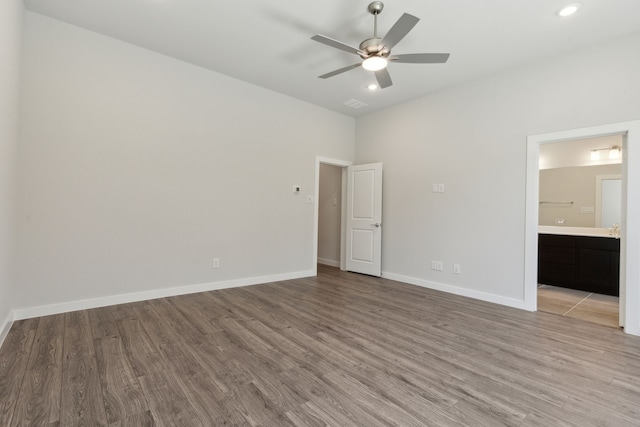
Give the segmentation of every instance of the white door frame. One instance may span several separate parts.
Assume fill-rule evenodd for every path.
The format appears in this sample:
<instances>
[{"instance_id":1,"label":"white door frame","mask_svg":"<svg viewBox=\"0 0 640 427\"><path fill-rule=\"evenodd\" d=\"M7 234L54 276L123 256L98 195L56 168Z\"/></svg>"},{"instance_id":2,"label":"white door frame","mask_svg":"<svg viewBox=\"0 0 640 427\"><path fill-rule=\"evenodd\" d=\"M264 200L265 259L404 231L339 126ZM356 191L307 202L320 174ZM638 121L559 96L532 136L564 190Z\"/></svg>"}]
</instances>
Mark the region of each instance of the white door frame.
<instances>
[{"instance_id":1,"label":"white door frame","mask_svg":"<svg viewBox=\"0 0 640 427\"><path fill-rule=\"evenodd\" d=\"M620 307L626 333L640 336L640 120L631 121L529 136L527 140L527 160L525 214L524 308L531 311L537 311L538 219L539 197L539 148L541 144L586 138L589 137L622 134L627 136L623 146L623 171L621 238L621 260L620 288L624 295L624 306Z\"/></svg>"},{"instance_id":2,"label":"white door frame","mask_svg":"<svg viewBox=\"0 0 640 427\"><path fill-rule=\"evenodd\" d=\"M319 206L318 207L320 179L320 164L326 164L341 167L342 171L341 210L340 254L340 269L345 271L345 263L346 250L345 245L346 209L346 204L347 190L346 186L347 182L346 177L347 172L346 168L354 163L353 162L344 160L317 156L315 163L315 181L314 198L315 202L314 213L314 226L313 233L312 270L314 275L317 275L318 238Z\"/></svg>"}]
</instances>

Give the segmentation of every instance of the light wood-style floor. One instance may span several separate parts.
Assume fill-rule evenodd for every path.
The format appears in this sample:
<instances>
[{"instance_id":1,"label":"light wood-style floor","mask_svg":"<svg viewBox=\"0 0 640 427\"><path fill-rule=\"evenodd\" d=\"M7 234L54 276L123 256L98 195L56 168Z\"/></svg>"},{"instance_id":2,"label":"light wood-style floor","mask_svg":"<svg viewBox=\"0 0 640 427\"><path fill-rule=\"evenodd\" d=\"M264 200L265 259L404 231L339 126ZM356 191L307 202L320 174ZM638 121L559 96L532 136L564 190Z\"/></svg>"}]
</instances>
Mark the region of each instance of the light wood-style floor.
<instances>
[{"instance_id":1,"label":"light wood-style floor","mask_svg":"<svg viewBox=\"0 0 640 427\"><path fill-rule=\"evenodd\" d=\"M538 299L538 310L559 315L583 320L607 326L615 327L619 327L619 299L618 297L553 286L547 285L539 285L537 293Z\"/></svg>"},{"instance_id":2,"label":"light wood-style floor","mask_svg":"<svg viewBox=\"0 0 640 427\"><path fill-rule=\"evenodd\" d=\"M32 319L16 322L0 351L0 426L20 425L207 426L238 425L265 426L582 426L640 426L640 339L611 328L545 313L530 313L382 279L347 273L320 265L318 277L162 299Z\"/></svg>"}]
</instances>

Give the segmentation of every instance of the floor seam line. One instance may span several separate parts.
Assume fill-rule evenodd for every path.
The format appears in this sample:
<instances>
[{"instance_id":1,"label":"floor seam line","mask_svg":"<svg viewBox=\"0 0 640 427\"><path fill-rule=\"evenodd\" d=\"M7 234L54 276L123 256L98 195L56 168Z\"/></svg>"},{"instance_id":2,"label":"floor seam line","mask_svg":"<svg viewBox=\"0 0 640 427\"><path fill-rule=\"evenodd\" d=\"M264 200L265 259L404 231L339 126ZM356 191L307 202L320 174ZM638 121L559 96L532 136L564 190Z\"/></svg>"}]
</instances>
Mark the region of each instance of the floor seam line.
<instances>
[{"instance_id":1,"label":"floor seam line","mask_svg":"<svg viewBox=\"0 0 640 427\"><path fill-rule=\"evenodd\" d=\"M577 307L583 302L590 297L594 293L590 293L572 307L566 312L562 315L565 316Z\"/></svg>"}]
</instances>

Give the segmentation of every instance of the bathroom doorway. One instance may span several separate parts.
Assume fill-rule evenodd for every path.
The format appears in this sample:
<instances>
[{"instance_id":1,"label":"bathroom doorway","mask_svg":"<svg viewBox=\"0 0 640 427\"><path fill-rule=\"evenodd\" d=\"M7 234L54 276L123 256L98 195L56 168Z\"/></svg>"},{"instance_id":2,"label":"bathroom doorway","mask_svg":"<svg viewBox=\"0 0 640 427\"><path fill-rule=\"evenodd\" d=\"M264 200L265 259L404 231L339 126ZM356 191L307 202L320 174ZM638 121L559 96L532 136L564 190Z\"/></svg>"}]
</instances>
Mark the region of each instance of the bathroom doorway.
<instances>
[{"instance_id":1,"label":"bathroom doorway","mask_svg":"<svg viewBox=\"0 0 640 427\"><path fill-rule=\"evenodd\" d=\"M537 293L538 283L538 260L539 170L539 149L542 144L588 138L597 136L624 135L624 140L621 152L623 160L622 181L622 215L620 227L620 298L619 303L620 319L626 333L640 336L640 264L626 261L640 259L640 121L637 120L541 134L527 137L527 161L525 203L525 269L524 308L533 311L538 309Z\"/></svg>"},{"instance_id":2,"label":"bathroom doorway","mask_svg":"<svg viewBox=\"0 0 640 427\"><path fill-rule=\"evenodd\" d=\"M537 292L538 310L613 327L619 327L619 296L620 244L618 232L621 219L621 187L623 135L619 134L543 144L539 148L539 208L538 287Z\"/></svg>"}]
</instances>

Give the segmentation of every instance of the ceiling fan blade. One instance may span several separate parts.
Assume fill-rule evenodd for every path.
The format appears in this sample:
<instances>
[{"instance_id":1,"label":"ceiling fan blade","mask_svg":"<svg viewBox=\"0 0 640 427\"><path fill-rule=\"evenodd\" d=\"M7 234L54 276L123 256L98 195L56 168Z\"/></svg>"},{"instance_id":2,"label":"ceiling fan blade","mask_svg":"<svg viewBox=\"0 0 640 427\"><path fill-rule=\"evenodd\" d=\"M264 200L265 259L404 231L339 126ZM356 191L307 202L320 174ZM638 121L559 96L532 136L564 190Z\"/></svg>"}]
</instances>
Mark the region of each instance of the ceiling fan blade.
<instances>
[{"instance_id":1,"label":"ceiling fan blade","mask_svg":"<svg viewBox=\"0 0 640 427\"><path fill-rule=\"evenodd\" d=\"M449 53L421 53L417 54L409 54L395 55L388 58L389 60L400 63L445 63L448 59L450 55Z\"/></svg>"},{"instance_id":2,"label":"ceiling fan blade","mask_svg":"<svg viewBox=\"0 0 640 427\"><path fill-rule=\"evenodd\" d=\"M404 13L392 27L385 36L380 44L390 50L400 41L405 37L418 22L420 19L410 14Z\"/></svg>"},{"instance_id":3,"label":"ceiling fan blade","mask_svg":"<svg viewBox=\"0 0 640 427\"><path fill-rule=\"evenodd\" d=\"M351 53L358 54L363 54L365 53L358 49L336 40L330 38L320 34L311 37L311 39L329 46Z\"/></svg>"},{"instance_id":4,"label":"ceiling fan blade","mask_svg":"<svg viewBox=\"0 0 640 427\"><path fill-rule=\"evenodd\" d=\"M375 76L380 88L383 89L392 85L393 84L391 78L390 74L386 68L382 69L374 72Z\"/></svg>"},{"instance_id":5,"label":"ceiling fan blade","mask_svg":"<svg viewBox=\"0 0 640 427\"><path fill-rule=\"evenodd\" d=\"M319 78L326 79L345 72L358 67L361 66L361 63L357 63L352 65L351 65L333 71L320 76L319 77Z\"/></svg>"}]
</instances>

